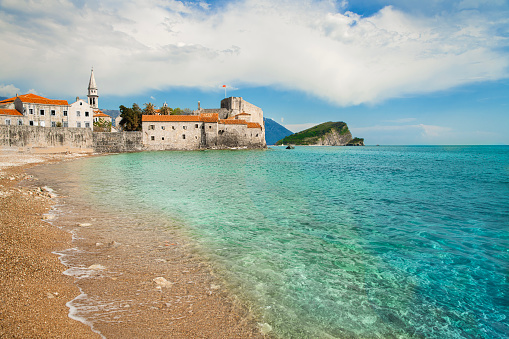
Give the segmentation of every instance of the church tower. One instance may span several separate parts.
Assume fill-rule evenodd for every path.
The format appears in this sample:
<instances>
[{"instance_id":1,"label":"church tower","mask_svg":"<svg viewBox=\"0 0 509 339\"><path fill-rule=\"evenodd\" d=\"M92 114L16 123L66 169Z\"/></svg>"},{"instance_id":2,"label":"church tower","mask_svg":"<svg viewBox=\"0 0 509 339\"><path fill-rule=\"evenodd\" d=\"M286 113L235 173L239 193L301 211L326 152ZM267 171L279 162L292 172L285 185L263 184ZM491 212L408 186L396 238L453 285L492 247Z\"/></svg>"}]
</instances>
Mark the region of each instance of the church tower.
<instances>
[{"instance_id":1,"label":"church tower","mask_svg":"<svg viewBox=\"0 0 509 339\"><path fill-rule=\"evenodd\" d=\"M93 68L92 68L88 89L88 94L87 96L89 105L93 108L98 109L98 100L97 87L94 75Z\"/></svg>"}]
</instances>

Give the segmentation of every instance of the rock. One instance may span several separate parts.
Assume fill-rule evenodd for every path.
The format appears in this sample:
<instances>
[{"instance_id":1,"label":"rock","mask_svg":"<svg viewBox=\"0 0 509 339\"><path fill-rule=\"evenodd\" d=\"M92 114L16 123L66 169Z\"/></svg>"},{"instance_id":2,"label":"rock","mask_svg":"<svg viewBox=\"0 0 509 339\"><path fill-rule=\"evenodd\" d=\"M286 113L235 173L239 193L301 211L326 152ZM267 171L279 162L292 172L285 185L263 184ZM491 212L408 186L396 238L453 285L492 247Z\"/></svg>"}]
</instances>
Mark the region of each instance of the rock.
<instances>
[{"instance_id":1,"label":"rock","mask_svg":"<svg viewBox=\"0 0 509 339\"><path fill-rule=\"evenodd\" d=\"M212 284L211 283L210 289L212 290L216 290L220 288L220 285Z\"/></svg>"},{"instance_id":2,"label":"rock","mask_svg":"<svg viewBox=\"0 0 509 339\"><path fill-rule=\"evenodd\" d=\"M99 264L94 264L90 266L89 265L88 269L95 270L101 270L105 269L105 267Z\"/></svg>"},{"instance_id":3,"label":"rock","mask_svg":"<svg viewBox=\"0 0 509 339\"><path fill-rule=\"evenodd\" d=\"M114 241L110 241L112 242L108 243L108 247L112 248L116 248L122 245L121 243Z\"/></svg>"},{"instance_id":4,"label":"rock","mask_svg":"<svg viewBox=\"0 0 509 339\"><path fill-rule=\"evenodd\" d=\"M262 335L266 335L272 331L272 326L266 323L260 323L258 324L260 328L260 332Z\"/></svg>"},{"instance_id":5,"label":"rock","mask_svg":"<svg viewBox=\"0 0 509 339\"><path fill-rule=\"evenodd\" d=\"M153 279L153 282L156 283L157 287L162 288L160 287L164 287L168 288L171 287L172 283L168 281L163 277L157 277Z\"/></svg>"},{"instance_id":6,"label":"rock","mask_svg":"<svg viewBox=\"0 0 509 339\"><path fill-rule=\"evenodd\" d=\"M82 227L89 227L93 225L89 223L88 223L78 223L77 226Z\"/></svg>"},{"instance_id":7,"label":"rock","mask_svg":"<svg viewBox=\"0 0 509 339\"><path fill-rule=\"evenodd\" d=\"M51 214L44 214L43 216L43 220L51 220L55 219L55 215Z\"/></svg>"}]
</instances>

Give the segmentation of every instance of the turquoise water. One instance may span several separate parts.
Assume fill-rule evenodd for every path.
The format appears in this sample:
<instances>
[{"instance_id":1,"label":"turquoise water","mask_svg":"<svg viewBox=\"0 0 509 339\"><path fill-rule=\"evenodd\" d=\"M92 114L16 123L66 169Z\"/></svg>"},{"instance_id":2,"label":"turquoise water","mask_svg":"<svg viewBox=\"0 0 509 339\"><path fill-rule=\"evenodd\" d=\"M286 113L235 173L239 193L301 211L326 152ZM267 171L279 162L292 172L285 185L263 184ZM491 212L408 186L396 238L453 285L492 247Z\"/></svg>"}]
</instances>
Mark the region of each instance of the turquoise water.
<instances>
[{"instance_id":1,"label":"turquoise water","mask_svg":"<svg viewBox=\"0 0 509 339\"><path fill-rule=\"evenodd\" d=\"M85 159L79 162L63 164L63 170L72 170L80 175L84 192L92 200L113 210L140 218L149 213L177 220L203 248L205 253L236 294L251 302L261 321L272 326L275 335L285 338L413 337L438 338L504 338L509 336L509 147L505 146L422 146L394 147L297 147L293 151L275 147L267 151L149 152Z\"/></svg>"}]
</instances>

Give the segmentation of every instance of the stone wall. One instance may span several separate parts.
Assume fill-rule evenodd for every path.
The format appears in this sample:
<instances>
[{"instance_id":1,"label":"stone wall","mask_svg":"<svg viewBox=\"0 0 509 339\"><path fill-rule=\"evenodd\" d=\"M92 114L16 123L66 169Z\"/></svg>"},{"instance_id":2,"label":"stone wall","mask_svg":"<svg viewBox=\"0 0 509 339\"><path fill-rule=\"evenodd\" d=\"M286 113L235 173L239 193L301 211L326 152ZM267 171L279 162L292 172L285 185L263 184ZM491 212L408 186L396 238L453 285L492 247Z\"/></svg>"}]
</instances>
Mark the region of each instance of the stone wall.
<instances>
[{"instance_id":1,"label":"stone wall","mask_svg":"<svg viewBox=\"0 0 509 339\"><path fill-rule=\"evenodd\" d=\"M94 151L100 153L112 153L135 152L144 150L143 143L142 132L140 131L138 132L120 132L116 133L104 132L96 132L92 133L93 137L93 143Z\"/></svg>"},{"instance_id":2,"label":"stone wall","mask_svg":"<svg viewBox=\"0 0 509 339\"><path fill-rule=\"evenodd\" d=\"M84 128L51 128L36 126L8 126L0 125L0 147L16 148L21 150L32 151L35 149L43 149L49 151L58 152L73 151L108 153L131 152L143 150L142 137L142 132L100 133L94 133L92 130Z\"/></svg>"},{"instance_id":3,"label":"stone wall","mask_svg":"<svg viewBox=\"0 0 509 339\"><path fill-rule=\"evenodd\" d=\"M34 148L57 148L62 151L71 150L77 150L90 151L93 149L92 130L81 128L51 128L36 126L22 126L12 125L10 126L0 125L0 145L4 147L19 148L28 150Z\"/></svg>"}]
</instances>

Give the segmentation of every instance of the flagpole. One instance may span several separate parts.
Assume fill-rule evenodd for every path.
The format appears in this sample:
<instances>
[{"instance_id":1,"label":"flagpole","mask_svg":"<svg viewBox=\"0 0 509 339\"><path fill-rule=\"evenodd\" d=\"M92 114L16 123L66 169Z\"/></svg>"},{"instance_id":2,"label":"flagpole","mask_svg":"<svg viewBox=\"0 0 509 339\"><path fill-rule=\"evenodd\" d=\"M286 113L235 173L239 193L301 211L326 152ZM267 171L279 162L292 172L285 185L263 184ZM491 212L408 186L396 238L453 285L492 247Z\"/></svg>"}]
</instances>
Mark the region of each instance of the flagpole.
<instances>
[{"instance_id":1,"label":"flagpole","mask_svg":"<svg viewBox=\"0 0 509 339\"><path fill-rule=\"evenodd\" d=\"M226 85L223 85L223 86L225 90L225 99L226 97Z\"/></svg>"}]
</instances>

